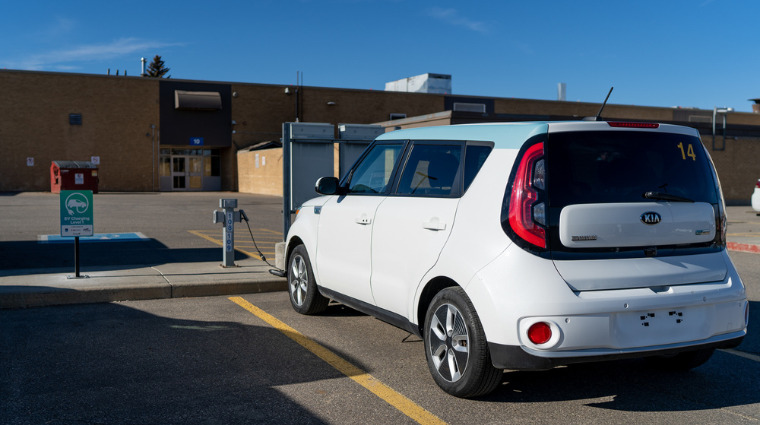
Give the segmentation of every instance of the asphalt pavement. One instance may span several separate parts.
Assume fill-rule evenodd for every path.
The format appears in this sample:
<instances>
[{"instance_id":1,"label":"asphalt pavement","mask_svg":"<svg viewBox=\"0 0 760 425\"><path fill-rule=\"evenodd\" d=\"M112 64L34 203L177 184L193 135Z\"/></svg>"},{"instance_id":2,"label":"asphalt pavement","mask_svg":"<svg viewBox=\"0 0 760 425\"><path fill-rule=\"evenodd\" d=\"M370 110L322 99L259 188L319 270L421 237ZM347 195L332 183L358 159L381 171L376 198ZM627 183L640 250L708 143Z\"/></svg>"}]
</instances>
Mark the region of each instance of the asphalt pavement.
<instances>
[{"instance_id":1,"label":"asphalt pavement","mask_svg":"<svg viewBox=\"0 0 760 425\"><path fill-rule=\"evenodd\" d=\"M73 238L60 238L60 196L52 193L0 194L0 308L21 308L53 305L238 294L286 290L286 280L269 273L271 266L262 261L260 253L274 265L274 244L282 239L282 201L280 197L225 192L181 193L163 193L95 194L95 238L80 238L79 273L77 278ZM760 217L748 206L730 206L728 210L728 250L760 254ZM235 225L235 267L222 267L222 225L212 223L212 211L219 208L219 198L235 198L251 219L251 233L243 222Z\"/></svg>"}]
</instances>

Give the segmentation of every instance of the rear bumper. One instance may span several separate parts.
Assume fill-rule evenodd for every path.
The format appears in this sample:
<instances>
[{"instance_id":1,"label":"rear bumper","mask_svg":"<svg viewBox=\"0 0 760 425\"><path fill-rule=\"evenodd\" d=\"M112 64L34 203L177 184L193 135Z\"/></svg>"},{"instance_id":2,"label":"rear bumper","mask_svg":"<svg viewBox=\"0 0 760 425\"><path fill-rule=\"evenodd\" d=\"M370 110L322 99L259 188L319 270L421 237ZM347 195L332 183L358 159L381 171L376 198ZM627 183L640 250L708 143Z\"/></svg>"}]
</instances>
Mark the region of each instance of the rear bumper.
<instances>
[{"instance_id":1,"label":"rear bumper","mask_svg":"<svg viewBox=\"0 0 760 425\"><path fill-rule=\"evenodd\" d=\"M546 370L557 366L570 364L594 362L665 355L671 355L679 353L704 349L713 349L734 348L742 342L746 334L746 330L722 335L701 341L650 347L643 347L617 350L607 349L594 349L559 352L542 352L525 347L488 343L492 362L495 368L518 370Z\"/></svg>"}]
</instances>

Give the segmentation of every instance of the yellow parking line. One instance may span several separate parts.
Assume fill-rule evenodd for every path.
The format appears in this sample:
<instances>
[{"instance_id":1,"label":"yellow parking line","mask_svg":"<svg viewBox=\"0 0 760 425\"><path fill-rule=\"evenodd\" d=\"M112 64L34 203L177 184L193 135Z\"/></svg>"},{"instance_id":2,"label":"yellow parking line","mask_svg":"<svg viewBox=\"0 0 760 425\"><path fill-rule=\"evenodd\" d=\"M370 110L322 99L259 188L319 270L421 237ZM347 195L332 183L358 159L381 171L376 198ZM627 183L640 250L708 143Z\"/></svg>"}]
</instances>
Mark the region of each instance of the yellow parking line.
<instances>
[{"instance_id":1,"label":"yellow parking line","mask_svg":"<svg viewBox=\"0 0 760 425\"><path fill-rule=\"evenodd\" d=\"M205 235L200 231L192 230L188 230L189 233L193 234L209 241L219 246L225 246L221 240ZM236 251L239 251L249 256L250 257L262 260L261 256L258 255L258 253L254 253L247 250L242 249L238 248L235 248ZM264 253L265 255L269 253ZM271 254L274 255L274 253Z\"/></svg>"},{"instance_id":2,"label":"yellow parking line","mask_svg":"<svg viewBox=\"0 0 760 425\"><path fill-rule=\"evenodd\" d=\"M754 232L749 232L747 233L727 233L727 236L736 236L751 237L755 237L760 238L760 233Z\"/></svg>"},{"instance_id":3,"label":"yellow parking line","mask_svg":"<svg viewBox=\"0 0 760 425\"><path fill-rule=\"evenodd\" d=\"M325 361L339 371L379 397L410 418L421 424L445 424L445 422L403 395L397 392L372 376L334 353L318 343L310 339L291 327L240 297L229 297L231 301L242 307Z\"/></svg>"},{"instance_id":4,"label":"yellow parking line","mask_svg":"<svg viewBox=\"0 0 760 425\"><path fill-rule=\"evenodd\" d=\"M188 230L189 233L193 234L209 241L213 243L218 244L221 246L223 245L218 242L218 240L204 234L200 231L192 230Z\"/></svg>"}]
</instances>

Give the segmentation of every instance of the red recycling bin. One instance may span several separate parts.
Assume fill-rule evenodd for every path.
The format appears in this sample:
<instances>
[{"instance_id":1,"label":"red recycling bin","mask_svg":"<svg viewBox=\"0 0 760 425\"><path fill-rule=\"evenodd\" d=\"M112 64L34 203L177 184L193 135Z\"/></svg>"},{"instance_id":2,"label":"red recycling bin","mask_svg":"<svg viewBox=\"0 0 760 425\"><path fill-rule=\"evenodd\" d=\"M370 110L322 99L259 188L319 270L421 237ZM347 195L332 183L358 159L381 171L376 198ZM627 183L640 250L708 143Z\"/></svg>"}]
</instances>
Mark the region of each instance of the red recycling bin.
<instances>
[{"instance_id":1,"label":"red recycling bin","mask_svg":"<svg viewBox=\"0 0 760 425\"><path fill-rule=\"evenodd\" d=\"M58 193L62 190L91 190L95 193L98 193L98 167L90 161L52 161L50 169L51 183L51 193Z\"/></svg>"}]
</instances>

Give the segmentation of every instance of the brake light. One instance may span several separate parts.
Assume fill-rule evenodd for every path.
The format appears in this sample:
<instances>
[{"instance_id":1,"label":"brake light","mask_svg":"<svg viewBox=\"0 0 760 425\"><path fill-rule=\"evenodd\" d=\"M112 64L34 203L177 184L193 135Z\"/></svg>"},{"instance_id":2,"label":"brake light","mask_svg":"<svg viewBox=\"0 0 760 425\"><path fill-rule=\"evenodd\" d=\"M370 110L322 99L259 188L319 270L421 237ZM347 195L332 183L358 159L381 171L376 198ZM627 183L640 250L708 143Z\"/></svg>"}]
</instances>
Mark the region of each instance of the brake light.
<instances>
[{"instance_id":1,"label":"brake light","mask_svg":"<svg viewBox=\"0 0 760 425\"><path fill-rule=\"evenodd\" d=\"M607 122L610 127L633 128L648 128L655 129L659 127L659 123L653 123L631 122Z\"/></svg>"},{"instance_id":2,"label":"brake light","mask_svg":"<svg viewBox=\"0 0 760 425\"><path fill-rule=\"evenodd\" d=\"M760 179L758 179L758 181L756 183L756 188L760 188Z\"/></svg>"},{"instance_id":3,"label":"brake light","mask_svg":"<svg viewBox=\"0 0 760 425\"><path fill-rule=\"evenodd\" d=\"M546 248L546 242L545 229L537 223L546 224L545 206L543 202L539 202L539 190L545 190L545 165L543 161L544 149L543 143L539 143L530 147L524 154L517 170L510 198L509 209L509 223L514 232L521 238L529 243L541 248Z\"/></svg>"}]
</instances>

